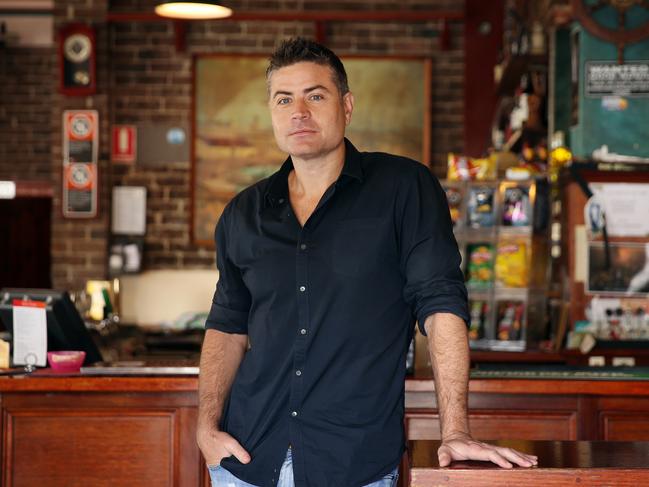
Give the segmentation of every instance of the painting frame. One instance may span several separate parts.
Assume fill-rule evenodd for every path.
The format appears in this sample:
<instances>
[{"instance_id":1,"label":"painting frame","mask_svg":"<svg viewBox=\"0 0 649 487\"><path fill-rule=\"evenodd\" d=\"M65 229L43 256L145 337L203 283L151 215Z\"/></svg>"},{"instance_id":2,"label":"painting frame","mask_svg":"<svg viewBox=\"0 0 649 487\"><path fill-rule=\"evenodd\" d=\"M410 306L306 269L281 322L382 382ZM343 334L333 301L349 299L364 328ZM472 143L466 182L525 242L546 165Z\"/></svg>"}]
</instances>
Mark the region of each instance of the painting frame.
<instances>
[{"instance_id":1,"label":"painting frame","mask_svg":"<svg viewBox=\"0 0 649 487\"><path fill-rule=\"evenodd\" d=\"M190 234L193 244L214 249L213 232L224 205L239 191L279 168L287 156L278 149L267 133L270 126L270 116L264 100L265 121L260 116L259 94L266 99L265 72L268 56L260 54L222 53L194 54L192 61L190 212ZM359 150L389 152L410 157L430 167L431 156L432 108L432 59L424 56L372 56L350 55L342 57L350 82L350 88L357 101L352 122L346 133ZM256 133L248 138L263 141L264 157L257 166L247 160L246 152L250 144L246 137L249 133ZM409 102L406 108L396 104L392 96L372 96L379 92L375 87L383 84L382 92L391 95L395 90ZM364 94L365 122L353 123L359 118L359 94ZM372 83L373 89L354 91L354 81ZM398 116L376 117L372 119L367 106L375 114L384 110L393 115L398 108ZM400 119L405 124L389 132L386 119L396 125ZM214 90L214 86L229 88L236 96ZM383 144L392 142L393 146L377 147L372 138ZM237 128L239 123L249 123L245 129ZM374 131L374 120L380 120L379 126ZM226 159L223 154L226 150L233 157ZM220 137L215 131L222 131L226 136ZM233 69L216 69L220 65ZM395 77L400 83L395 89ZM249 105L256 107L252 113Z\"/></svg>"}]
</instances>

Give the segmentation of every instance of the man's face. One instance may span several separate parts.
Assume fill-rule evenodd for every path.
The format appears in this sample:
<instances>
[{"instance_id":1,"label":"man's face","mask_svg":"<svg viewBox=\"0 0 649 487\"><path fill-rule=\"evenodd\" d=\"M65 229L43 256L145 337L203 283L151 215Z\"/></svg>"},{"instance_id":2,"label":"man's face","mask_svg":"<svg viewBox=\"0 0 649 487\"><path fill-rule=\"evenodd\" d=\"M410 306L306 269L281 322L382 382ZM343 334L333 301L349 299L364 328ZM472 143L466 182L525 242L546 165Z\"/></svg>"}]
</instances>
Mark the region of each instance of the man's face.
<instances>
[{"instance_id":1,"label":"man's face","mask_svg":"<svg viewBox=\"0 0 649 487\"><path fill-rule=\"evenodd\" d=\"M353 108L353 97L350 92L342 96L333 80L333 70L329 67L310 62L300 62L272 72L269 83L270 91L269 104L275 138L280 149L296 158L306 160L322 157L334 150L343 142L345 127L350 121Z\"/></svg>"}]
</instances>

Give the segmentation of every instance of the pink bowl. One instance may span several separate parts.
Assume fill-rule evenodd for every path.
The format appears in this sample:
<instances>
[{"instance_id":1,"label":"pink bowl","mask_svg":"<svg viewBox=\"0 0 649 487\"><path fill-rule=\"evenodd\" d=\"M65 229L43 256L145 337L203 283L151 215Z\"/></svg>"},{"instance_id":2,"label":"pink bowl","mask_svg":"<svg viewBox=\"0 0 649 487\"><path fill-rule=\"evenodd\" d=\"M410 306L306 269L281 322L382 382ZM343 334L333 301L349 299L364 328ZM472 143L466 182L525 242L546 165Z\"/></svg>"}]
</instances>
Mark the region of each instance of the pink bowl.
<instances>
[{"instance_id":1,"label":"pink bowl","mask_svg":"<svg viewBox=\"0 0 649 487\"><path fill-rule=\"evenodd\" d=\"M79 372L81 366L85 358L86 353L83 351L54 351L47 353L48 362L53 371L64 372Z\"/></svg>"}]
</instances>

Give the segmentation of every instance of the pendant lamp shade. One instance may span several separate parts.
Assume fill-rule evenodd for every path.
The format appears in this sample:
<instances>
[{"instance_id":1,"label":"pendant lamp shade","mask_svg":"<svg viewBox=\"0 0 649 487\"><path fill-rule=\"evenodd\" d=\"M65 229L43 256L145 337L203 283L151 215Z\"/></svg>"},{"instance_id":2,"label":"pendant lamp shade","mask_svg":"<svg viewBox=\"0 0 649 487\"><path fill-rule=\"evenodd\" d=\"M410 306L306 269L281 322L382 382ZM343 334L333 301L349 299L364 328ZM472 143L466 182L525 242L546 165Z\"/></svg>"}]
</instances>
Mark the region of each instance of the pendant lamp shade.
<instances>
[{"instance_id":1,"label":"pendant lamp shade","mask_svg":"<svg viewBox=\"0 0 649 487\"><path fill-rule=\"evenodd\" d=\"M205 0L199 1L169 2L161 3L155 7L155 13L160 16L177 19L184 19L188 20L197 19L216 19L230 17L233 10L218 3Z\"/></svg>"}]
</instances>

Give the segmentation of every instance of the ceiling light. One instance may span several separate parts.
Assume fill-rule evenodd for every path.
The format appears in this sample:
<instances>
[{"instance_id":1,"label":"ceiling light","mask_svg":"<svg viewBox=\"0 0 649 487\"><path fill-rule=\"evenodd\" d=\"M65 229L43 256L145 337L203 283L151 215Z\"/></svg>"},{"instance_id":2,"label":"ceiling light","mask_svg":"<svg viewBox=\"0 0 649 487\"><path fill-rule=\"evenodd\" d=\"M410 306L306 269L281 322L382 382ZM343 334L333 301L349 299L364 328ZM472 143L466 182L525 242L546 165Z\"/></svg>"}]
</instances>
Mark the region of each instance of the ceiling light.
<instances>
[{"instance_id":1,"label":"ceiling light","mask_svg":"<svg viewBox=\"0 0 649 487\"><path fill-rule=\"evenodd\" d=\"M216 19L230 17L233 13L232 9L219 4L215 2L203 1L187 1L183 2L168 2L160 4L155 7L155 13L160 16L178 19Z\"/></svg>"}]
</instances>

